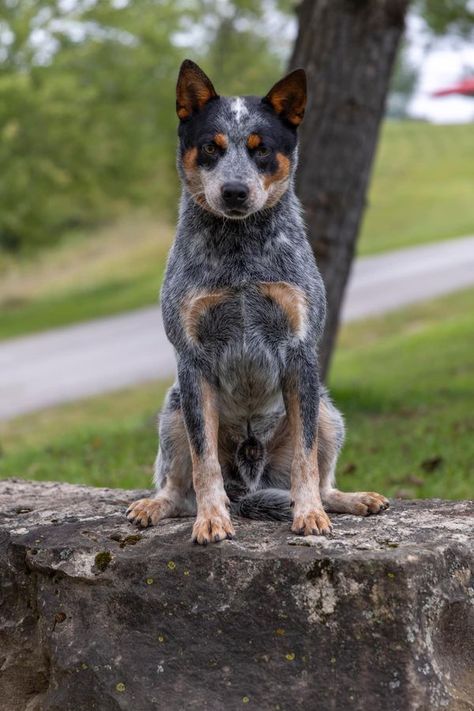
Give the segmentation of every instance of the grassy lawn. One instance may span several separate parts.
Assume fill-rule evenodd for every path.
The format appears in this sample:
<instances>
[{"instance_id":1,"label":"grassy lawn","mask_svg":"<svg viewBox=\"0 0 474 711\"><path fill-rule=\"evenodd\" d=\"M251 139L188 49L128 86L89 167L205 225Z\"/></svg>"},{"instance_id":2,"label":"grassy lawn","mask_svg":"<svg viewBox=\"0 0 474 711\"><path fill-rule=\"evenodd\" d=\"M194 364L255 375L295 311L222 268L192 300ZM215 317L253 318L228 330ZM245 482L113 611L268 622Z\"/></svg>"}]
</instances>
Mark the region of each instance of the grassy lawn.
<instances>
[{"instance_id":1,"label":"grassy lawn","mask_svg":"<svg viewBox=\"0 0 474 711\"><path fill-rule=\"evenodd\" d=\"M474 233L474 201L472 197L474 180L474 134L472 124L458 125L434 125L418 122L392 122L384 123L375 164L366 212L359 243L359 254L370 254Z\"/></svg>"},{"instance_id":2,"label":"grassy lawn","mask_svg":"<svg viewBox=\"0 0 474 711\"><path fill-rule=\"evenodd\" d=\"M348 438L339 468L339 483L346 489L379 489L391 495L456 498L473 497L474 427L472 396L474 389L474 371L472 357L472 314L474 310L474 290L469 290L386 316L347 326L342 331L331 377L333 397L346 415ZM155 414L166 389L165 383L152 383L146 386L48 410L0 425L0 476L18 476L40 480L60 479L73 482L116 487L149 487L156 444Z\"/></svg>"},{"instance_id":3,"label":"grassy lawn","mask_svg":"<svg viewBox=\"0 0 474 711\"><path fill-rule=\"evenodd\" d=\"M96 230L94 236L75 235L54 248L45 249L34 259L27 259L17 262L0 257L0 340L102 316L110 315L157 302L167 254L173 235L172 227L148 218L136 216L125 221Z\"/></svg>"},{"instance_id":4,"label":"grassy lawn","mask_svg":"<svg viewBox=\"0 0 474 711\"><path fill-rule=\"evenodd\" d=\"M119 312L155 303L161 282L167 251L173 235L173 228L152 218L132 216L127 220L96 230L91 234L65 238L59 246L42 251L35 259L11 260L0 253L0 339L7 338ZM471 125L441 126L412 122L392 122L385 124L376 163L370 197L359 245L359 254L369 254L425 242L430 242L474 232L474 201L471 196L474 179L474 140Z\"/></svg>"}]
</instances>

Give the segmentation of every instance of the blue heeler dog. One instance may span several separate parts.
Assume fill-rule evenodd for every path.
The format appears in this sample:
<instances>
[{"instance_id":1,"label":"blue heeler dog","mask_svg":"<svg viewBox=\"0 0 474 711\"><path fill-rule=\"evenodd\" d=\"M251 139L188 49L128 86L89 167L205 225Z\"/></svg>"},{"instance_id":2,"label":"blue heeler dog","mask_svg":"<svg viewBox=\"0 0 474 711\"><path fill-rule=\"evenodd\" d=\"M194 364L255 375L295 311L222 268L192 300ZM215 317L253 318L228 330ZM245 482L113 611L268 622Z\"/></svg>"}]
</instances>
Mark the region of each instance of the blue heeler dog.
<instances>
[{"instance_id":1,"label":"blue heeler dog","mask_svg":"<svg viewBox=\"0 0 474 711\"><path fill-rule=\"evenodd\" d=\"M373 492L343 493L335 488L335 466L344 435L343 419L319 381L317 347L325 319L325 291L305 231L293 184L297 160L297 128L303 117L306 100L305 72L299 68L278 82L263 99L255 97L220 98L206 74L188 59L181 66L177 86L177 113L180 120L178 166L183 186L177 235L169 257L161 298L166 334L176 350L178 378L168 393L160 421L160 445L155 469L156 496L134 502L127 511L128 519L145 527L168 517L196 514L192 537L200 545L232 537L234 531L229 512L256 519L292 520L292 531L304 535L329 533L332 527L326 511L367 515L387 508L387 498Z\"/></svg>"}]
</instances>

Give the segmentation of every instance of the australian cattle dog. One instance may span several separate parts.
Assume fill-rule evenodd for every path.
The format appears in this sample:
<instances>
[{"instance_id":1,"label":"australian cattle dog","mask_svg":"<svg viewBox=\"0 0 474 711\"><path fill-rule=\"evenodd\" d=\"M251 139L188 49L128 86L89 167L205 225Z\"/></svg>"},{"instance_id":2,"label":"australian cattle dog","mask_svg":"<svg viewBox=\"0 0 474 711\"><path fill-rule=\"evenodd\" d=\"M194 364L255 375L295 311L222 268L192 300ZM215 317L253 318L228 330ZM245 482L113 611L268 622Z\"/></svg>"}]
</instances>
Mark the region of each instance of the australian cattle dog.
<instances>
[{"instance_id":1,"label":"australian cattle dog","mask_svg":"<svg viewBox=\"0 0 474 711\"><path fill-rule=\"evenodd\" d=\"M325 320L325 291L304 227L300 204L293 189L297 158L297 129L303 118L306 101L306 76L300 68L278 81L264 97L219 97L210 80L196 64L186 59L181 67L177 84L177 112L179 119L178 167L183 186L176 239L170 253L161 298L164 325L177 357L177 380L167 394L159 425L160 444L155 467L156 495L134 502L126 512L129 520L145 527L172 516L196 515L192 537L198 544L216 542L234 535L230 513L251 518L291 521L292 532L305 535L330 533L331 525L327 512L341 512L364 516L380 512L388 506L387 498L375 492L344 493L335 488L335 464L344 438L344 422L319 380L317 346Z\"/></svg>"}]
</instances>

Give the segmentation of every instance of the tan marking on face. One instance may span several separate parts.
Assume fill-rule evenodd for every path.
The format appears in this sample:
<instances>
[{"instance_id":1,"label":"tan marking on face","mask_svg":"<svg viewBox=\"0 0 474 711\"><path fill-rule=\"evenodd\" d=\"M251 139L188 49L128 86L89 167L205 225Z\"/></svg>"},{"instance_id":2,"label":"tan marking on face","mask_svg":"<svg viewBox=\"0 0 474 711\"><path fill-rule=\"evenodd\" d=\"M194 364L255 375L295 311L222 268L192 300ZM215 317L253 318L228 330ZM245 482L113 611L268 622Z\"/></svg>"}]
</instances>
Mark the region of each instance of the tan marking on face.
<instances>
[{"instance_id":1,"label":"tan marking on face","mask_svg":"<svg viewBox=\"0 0 474 711\"><path fill-rule=\"evenodd\" d=\"M284 312L287 317L291 329L297 338L302 339L305 337L307 330L308 306L306 296L302 289L286 282L261 282L258 287L263 295L273 300Z\"/></svg>"},{"instance_id":2,"label":"tan marking on face","mask_svg":"<svg viewBox=\"0 0 474 711\"><path fill-rule=\"evenodd\" d=\"M290 172L290 161L288 157L281 153L277 153L276 158L278 164L278 168L275 172L270 174L266 174L264 177L263 183L266 190L269 190L270 187L276 183L282 182L287 180L289 176Z\"/></svg>"},{"instance_id":3,"label":"tan marking on face","mask_svg":"<svg viewBox=\"0 0 474 711\"><path fill-rule=\"evenodd\" d=\"M221 133L216 133L213 139L214 143L218 146L223 149L226 149L228 146L228 138L225 134Z\"/></svg>"},{"instance_id":4,"label":"tan marking on face","mask_svg":"<svg viewBox=\"0 0 474 711\"><path fill-rule=\"evenodd\" d=\"M185 300L181 308L181 316L186 334L191 341L197 341L199 322L201 317L208 309L221 303L230 297L230 292L226 290L218 290L213 292L191 292Z\"/></svg>"},{"instance_id":5,"label":"tan marking on face","mask_svg":"<svg viewBox=\"0 0 474 711\"><path fill-rule=\"evenodd\" d=\"M185 176L187 186L192 196L196 202L207 209L209 209L204 193L201 177L197 162L198 149L196 147L192 147L184 152L182 160Z\"/></svg>"},{"instance_id":6,"label":"tan marking on face","mask_svg":"<svg viewBox=\"0 0 474 711\"><path fill-rule=\"evenodd\" d=\"M197 166L197 161L196 163L198 150L195 146L191 148L186 150L183 155L183 166L186 173L190 172L195 170Z\"/></svg>"},{"instance_id":7,"label":"tan marking on face","mask_svg":"<svg viewBox=\"0 0 474 711\"><path fill-rule=\"evenodd\" d=\"M247 147L252 150L256 148L260 145L262 141L261 137L257 134L250 134L247 139Z\"/></svg>"}]
</instances>

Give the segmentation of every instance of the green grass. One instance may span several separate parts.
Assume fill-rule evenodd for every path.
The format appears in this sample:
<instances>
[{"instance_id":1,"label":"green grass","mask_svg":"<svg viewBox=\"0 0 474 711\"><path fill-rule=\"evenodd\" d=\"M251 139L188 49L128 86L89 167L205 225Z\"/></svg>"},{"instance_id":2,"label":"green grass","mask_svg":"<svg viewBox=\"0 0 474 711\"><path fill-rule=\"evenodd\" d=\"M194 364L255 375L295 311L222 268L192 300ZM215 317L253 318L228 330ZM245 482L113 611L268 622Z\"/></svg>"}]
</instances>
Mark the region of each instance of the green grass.
<instances>
[{"instance_id":1,"label":"green grass","mask_svg":"<svg viewBox=\"0 0 474 711\"><path fill-rule=\"evenodd\" d=\"M168 383L156 382L147 385L46 410L5 423L0 423L0 478L15 476L39 481L56 480L99 486L134 488L151 486L154 458L157 446L157 414L167 388Z\"/></svg>"},{"instance_id":2,"label":"green grass","mask_svg":"<svg viewBox=\"0 0 474 711\"><path fill-rule=\"evenodd\" d=\"M35 257L16 262L12 260L0 262L0 340L121 312L157 302L163 275L167 252L172 239L171 226L138 216L131 218L97 230L94 237L74 234L60 245L43 251Z\"/></svg>"},{"instance_id":3,"label":"green grass","mask_svg":"<svg viewBox=\"0 0 474 711\"><path fill-rule=\"evenodd\" d=\"M389 121L384 124L375 164L367 208L358 247L359 254L370 254L474 233L474 133L472 124L443 126L417 122L401 122Z\"/></svg>"},{"instance_id":4,"label":"green grass","mask_svg":"<svg viewBox=\"0 0 474 711\"><path fill-rule=\"evenodd\" d=\"M378 489L390 495L455 498L473 497L474 423L472 400L474 377L472 353L472 314L474 310L474 290L469 290L380 318L346 326L342 332L331 378L331 389L337 404L345 413L348 435L339 468L339 483L346 489ZM156 446L155 414L165 392L165 383L154 383L134 389L52 409L3 424L0 430L1 446L0 475L43 480L59 479L79 483L108 486L147 487L151 484L152 465Z\"/></svg>"},{"instance_id":5,"label":"green grass","mask_svg":"<svg viewBox=\"0 0 474 711\"><path fill-rule=\"evenodd\" d=\"M0 254L0 339L7 338L107 315L155 303L162 278L167 251L174 229L149 217L131 215L128 219L86 235L65 238L60 245L43 251L35 257L16 261ZM474 133L471 125L439 126L414 122L387 122L384 127L376 163L370 197L358 250L362 255L474 233L474 201L471 194L474 181Z\"/></svg>"}]
</instances>

